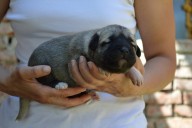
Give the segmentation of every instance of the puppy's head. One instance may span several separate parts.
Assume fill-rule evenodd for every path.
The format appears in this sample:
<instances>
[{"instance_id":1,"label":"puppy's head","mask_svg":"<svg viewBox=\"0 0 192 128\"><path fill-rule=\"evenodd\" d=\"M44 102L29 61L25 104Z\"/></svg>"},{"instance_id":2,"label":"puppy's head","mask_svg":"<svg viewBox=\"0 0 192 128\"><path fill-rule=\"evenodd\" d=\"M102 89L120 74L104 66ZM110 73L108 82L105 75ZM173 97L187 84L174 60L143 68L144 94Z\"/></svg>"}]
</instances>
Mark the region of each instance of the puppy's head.
<instances>
[{"instance_id":1,"label":"puppy's head","mask_svg":"<svg viewBox=\"0 0 192 128\"><path fill-rule=\"evenodd\" d=\"M127 28L117 25L112 25L105 27L98 31L92 38L89 45L89 52L90 60L94 62L98 67L102 68L102 69L111 73L124 73L132 67L136 61L136 56L140 56L141 53L139 47L136 45L134 36L133 36Z\"/></svg>"}]
</instances>

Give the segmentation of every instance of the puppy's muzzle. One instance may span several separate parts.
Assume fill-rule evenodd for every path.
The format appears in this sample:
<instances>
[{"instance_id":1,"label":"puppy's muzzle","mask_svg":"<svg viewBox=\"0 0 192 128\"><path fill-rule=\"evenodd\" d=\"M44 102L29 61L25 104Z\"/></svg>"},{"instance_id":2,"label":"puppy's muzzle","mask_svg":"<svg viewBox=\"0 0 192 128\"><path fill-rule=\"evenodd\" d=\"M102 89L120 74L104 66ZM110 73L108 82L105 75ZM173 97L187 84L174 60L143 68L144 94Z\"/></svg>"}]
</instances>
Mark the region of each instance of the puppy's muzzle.
<instances>
[{"instance_id":1,"label":"puppy's muzzle","mask_svg":"<svg viewBox=\"0 0 192 128\"><path fill-rule=\"evenodd\" d=\"M129 53L129 49L126 47L122 47L120 50L122 55L122 59L126 59Z\"/></svg>"},{"instance_id":2,"label":"puppy's muzzle","mask_svg":"<svg viewBox=\"0 0 192 128\"><path fill-rule=\"evenodd\" d=\"M125 47L122 47L120 50L121 54L121 58L119 60L118 64L120 69L123 69L127 67L128 62L127 61L127 57L129 54L129 49Z\"/></svg>"},{"instance_id":3,"label":"puppy's muzzle","mask_svg":"<svg viewBox=\"0 0 192 128\"><path fill-rule=\"evenodd\" d=\"M113 73L123 73L127 71L135 62L136 61L135 58L135 53L127 47L123 47L116 50L111 50L111 52L105 55L105 60L104 65L103 65L106 70Z\"/></svg>"}]
</instances>

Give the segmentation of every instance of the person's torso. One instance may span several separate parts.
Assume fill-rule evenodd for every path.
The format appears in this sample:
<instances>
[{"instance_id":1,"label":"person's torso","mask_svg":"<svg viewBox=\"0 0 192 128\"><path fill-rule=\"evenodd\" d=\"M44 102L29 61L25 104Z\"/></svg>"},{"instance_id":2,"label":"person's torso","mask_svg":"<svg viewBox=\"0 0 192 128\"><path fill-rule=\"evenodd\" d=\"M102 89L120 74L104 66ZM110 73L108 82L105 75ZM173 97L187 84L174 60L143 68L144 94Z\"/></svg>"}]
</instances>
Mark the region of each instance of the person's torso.
<instances>
[{"instance_id":1,"label":"person's torso","mask_svg":"<svg viewBox=\"0 0 192 128\"><path fill-rule=\"evenodd\" d=\"M42 43L53 38L69 34L102 27L113 24L118 24L129 28L134 35L136 31L136 24L133 4L135 0L61 0L11 0L10 8L6 16L11 22L18 44L16 50L16 55L22 64L26 65L29 57L35 48ZM70 109L62 109L64 108L48 105L43 105L36 102L31 102L30 113L31 116L23 122L16 123L12 118L17 114L18 108L18 102L17 98L11 97L4 103L3 107L5 110L0 111L1 115L6 115L7 118L0 118L6 127L25 128L25 126L29 128L44 128L42 127L50 128L54 127L61 128L75 128L79 127L84 128L145 128L146 122L143 112L144 106L144 101L140 96L136 97L129 97L119 98L103 92L97 92L100 97L100 101L96 101L90 104L78 106Z\"/></svg>"}]
</instances>

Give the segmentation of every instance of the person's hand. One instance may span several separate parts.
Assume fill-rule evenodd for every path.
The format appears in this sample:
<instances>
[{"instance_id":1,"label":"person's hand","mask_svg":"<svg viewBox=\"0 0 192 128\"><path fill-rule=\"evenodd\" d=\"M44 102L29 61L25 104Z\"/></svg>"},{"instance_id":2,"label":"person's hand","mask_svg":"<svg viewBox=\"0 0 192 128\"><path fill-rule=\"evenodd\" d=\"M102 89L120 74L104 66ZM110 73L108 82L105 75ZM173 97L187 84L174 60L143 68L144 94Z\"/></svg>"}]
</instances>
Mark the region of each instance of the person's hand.
<instances>
[{"instance_id":1,"label":"person's hand","mask_svg":"<svg viewBox=\"0 0 192 128\"><path fill-rule=\"evenodd\" d=\"M19 67L14 70L10 75L10 76L6 78L3 82L3 92L7 93L8 94L25 98L32 100L38 101L38 102L46 104L51 104L58 105L66 107L71 107L79 105L84 103L90 100L91 96L89 95L84 95L80 97L70 98L67 97L72 96L80 93L85 91L85 88L80 87L74 88L70 88L58 90L47 86L45 86L37 82L35 79L36 78L49 74L51 70L49 66L45 66L41 65L43 66L25 67Z\"/></svg>"},{"instance_id":2,"label":"person's hand","mask_svg":"<svg viewBox=\"0 0 192 128\"><path fill-rule=\"evenodd\" d=\"M71 61L70 69L71 75L72 75L74 80L81 86L85 88L109 93L116 96L128 96L139 95L137 89L140 87L135 86L130 79L125 75L127 74L112 74L109 76L107 76L101 73L93 62L87 62L85 58L86 57L81 56L80 59L79 63L78 63L74 60ZM136 60L139 62L135 65L137 69L138 68L141 73L144 73L144 68L141 62L142 61Z\"/></svg>"}]
</instances>

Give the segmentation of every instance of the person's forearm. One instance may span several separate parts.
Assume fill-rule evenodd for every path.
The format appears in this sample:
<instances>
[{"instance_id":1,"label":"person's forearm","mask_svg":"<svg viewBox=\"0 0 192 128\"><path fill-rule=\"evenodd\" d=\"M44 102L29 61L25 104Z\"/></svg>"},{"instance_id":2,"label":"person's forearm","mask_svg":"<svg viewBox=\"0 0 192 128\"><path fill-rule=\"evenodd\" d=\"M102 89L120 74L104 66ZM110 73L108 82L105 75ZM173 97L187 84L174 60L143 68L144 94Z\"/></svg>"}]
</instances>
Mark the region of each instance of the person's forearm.
<instances>
[{"instance_id":1,"label":"person's forearm","mask_svg":"<svg viewBox=\"0 0 192 128\"><path fill-rule=\"evenodd\" d=\"M145 65L144 81L144 85L136 89L138 94L140 95L152 93L158 91L160 91L162 89L172 81L174 77L176 65L175 58L171 59L167 57L159 56L160 57L155 57L152 59L148 60L146 64Z\"/></svg>"},{"instance_id":2,"label":"person's forearm","mask_svg":"<svg viewBox=\"0 0 192 128\"><path fill-rule=\"evenodd\" d=\"M9 7L9 4L10 0L0 0L0 9L1 7L0 12L0 23L6 13Z\"/></svg>"},{"instance_id":3,"label":"person's forearm","mask_svg":"<svg viewBox=\"0 0 192 128\"><path fill-rule=\"evenodd\" d=\"M136 89L134 89L134 92L138 90L138 94L146 94L155 92L160 90L164 88L167 84L171 82L174 76L176 66L175 39L175 26L174 17L173 0L135 0L134 2L135 8L135 12L138 29L140 33L143 44L143 50L147 61L145 65L144 84L144 85Z\"/></svg>"}]
</instances>

